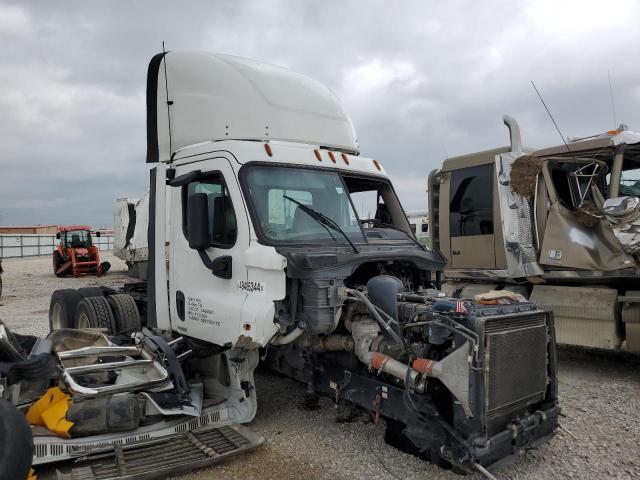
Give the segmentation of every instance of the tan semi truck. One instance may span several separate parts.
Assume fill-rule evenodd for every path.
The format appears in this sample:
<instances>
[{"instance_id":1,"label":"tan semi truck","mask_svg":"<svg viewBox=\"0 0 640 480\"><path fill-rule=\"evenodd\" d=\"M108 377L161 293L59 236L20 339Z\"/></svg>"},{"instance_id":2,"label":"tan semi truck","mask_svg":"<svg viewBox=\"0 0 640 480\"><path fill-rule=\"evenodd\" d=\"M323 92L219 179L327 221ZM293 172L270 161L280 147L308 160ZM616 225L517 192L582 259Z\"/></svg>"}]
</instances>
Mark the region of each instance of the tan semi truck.
<instances>
[{"instance_id":1,"label":"tan semi truck","mask_svg":"<svg viewBox=\"0 0 640 480\"><path fill-rule=\"evenodd\" d=\"M432 171L428 179L429 222L431 226L431 246L441 251L447 259L444 290L452 296L466 298L485 291L507 289L522 294L542 307L554 312L558 343L609 349L623 349L640 353L640 276L638 256L640 250L640 134L628 131L626 126L599 135L573 140L555 147L534 150L523 147L518 123L506 115L503 120L510 132L510 146L446 159L441 169Z\"/></svg>"}]
</instances>

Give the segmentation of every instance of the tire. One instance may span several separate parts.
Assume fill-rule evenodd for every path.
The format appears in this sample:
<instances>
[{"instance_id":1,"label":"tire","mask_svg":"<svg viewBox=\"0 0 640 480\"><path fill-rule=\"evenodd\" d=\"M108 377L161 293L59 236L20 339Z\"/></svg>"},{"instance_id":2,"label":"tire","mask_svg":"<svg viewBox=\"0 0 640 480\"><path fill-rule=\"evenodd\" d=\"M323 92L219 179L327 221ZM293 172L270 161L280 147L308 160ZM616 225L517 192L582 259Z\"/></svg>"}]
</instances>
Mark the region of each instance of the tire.
<instances>
[{"instance_id":1,"label":"tire","mask_svg":"<svg viewBox=\"0 0 640 480\"><path fill-rule=\"evenodd\" d=\"M53 272L57 277L61 278L67 275L72 271L70 267L63 271L58 274L58 269L65 263L60 253L56 249L53 253Z\"/></svg>"},{"instance_id":2,"label":"tire","mask_svg":"<svg viewBox=\"0 0 640 480\"><path fill-rule=\"evenodd\" d=\"M33 444L31 430L23 414L16 408L5 400L0 400L0 446L0 466L1 478L6 479L27 479L32 462Z\"/></svg>"},{"instance_id":3,"label":"tire","mask_svg":"<svg viewBox=\"0 0 640 480\"><path fill-rule=\"evenodd\" d=\"M80 294L82 298L93 297L99 297L104 296L104 291L99 287L84 287L77 290Z\"/></svg>"},{"instance_id":4,"label":"tire","mask_svg":"<svg viewBox=\"0 0 640 480\"><path fill-rule=\"evenodd\" d=\"M75 328L75 313L78 303L82 299L82 295L75 289L61 289L53 292L51 299L49 311L49 317L50 331L57 330L63 328Z\"/></svg>"},{"instance_id":5,"label":"tire","mask_svg":"<svg viewBox=\"0 0 640 480\"><path fill-rule=\"evenodd\" d=\"M115 318L116 333L127 333L140 331L142 327L140 314L134 299L129 294L115 294L106 297L108 302L110 305Z\"/></svg>"},{"instance_id":6,"label":"tire","mask_svg":"<svg viewBox=\"0 0 640 480\"><path fill-rule=\"evenodd\" d=\"M101 328L106 329L109 335L115 334L117 329L114 316L110 307L109 303L105 297L87 297L81 299L78 304L75 313L75 328Z\"/></svg>"}]
</instances>

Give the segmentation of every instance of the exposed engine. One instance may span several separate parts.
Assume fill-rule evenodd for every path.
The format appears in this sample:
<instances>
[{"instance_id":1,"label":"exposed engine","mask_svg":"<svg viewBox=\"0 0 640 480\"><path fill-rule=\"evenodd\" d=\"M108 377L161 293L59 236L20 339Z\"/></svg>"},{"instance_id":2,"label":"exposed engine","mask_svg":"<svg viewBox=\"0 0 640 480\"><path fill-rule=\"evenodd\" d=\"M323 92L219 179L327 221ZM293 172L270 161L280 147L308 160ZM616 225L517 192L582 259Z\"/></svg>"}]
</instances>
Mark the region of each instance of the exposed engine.
<instances>
[{"instance_id":1,"label":"exposed engine","mask_svg":"<svg viewBox=\"0 0 640 480\"><path fill-rule=\"evenodd\" d=\"M314 279L292 279L289 298L283 303L278 319L289 328L268 347L268 363L272 368L307 383L314 391L330 395L339 403L368 409L376 419L382 416L387 418L387 441L395 446L440 464L450 464L465 471L483 468L553 434L557 422L555 360L552 318L529 302L483 305L473 301L447 298L422 276L422 271L405 262L386 262L383 274L381 264L363 264L346 277Z\"/></svg>"}]
</instances>

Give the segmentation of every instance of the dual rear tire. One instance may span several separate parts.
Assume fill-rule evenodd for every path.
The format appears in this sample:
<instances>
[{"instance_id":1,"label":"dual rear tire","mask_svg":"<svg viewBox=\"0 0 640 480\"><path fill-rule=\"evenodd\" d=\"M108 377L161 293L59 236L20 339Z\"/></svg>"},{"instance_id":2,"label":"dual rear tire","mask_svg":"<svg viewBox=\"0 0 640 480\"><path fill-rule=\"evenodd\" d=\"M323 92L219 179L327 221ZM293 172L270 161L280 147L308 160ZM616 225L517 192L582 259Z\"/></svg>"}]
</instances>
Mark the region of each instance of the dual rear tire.
<instances>
[{"instance_id":1,"label":"dual rear tire","mask_svg":"<svg viewBox=\"0 0 640 480\"><path fill-rule=\"evenodd\" d=\"M106 329L108 335L113 335L141 330L141 318L134 299L128 294L117 294L105 296L100 288L87 288L77 290L71 289L64 289L55 291L52 296L49 312L50 331L62 328L97 328Z\"/></svg>"}]
</instances>

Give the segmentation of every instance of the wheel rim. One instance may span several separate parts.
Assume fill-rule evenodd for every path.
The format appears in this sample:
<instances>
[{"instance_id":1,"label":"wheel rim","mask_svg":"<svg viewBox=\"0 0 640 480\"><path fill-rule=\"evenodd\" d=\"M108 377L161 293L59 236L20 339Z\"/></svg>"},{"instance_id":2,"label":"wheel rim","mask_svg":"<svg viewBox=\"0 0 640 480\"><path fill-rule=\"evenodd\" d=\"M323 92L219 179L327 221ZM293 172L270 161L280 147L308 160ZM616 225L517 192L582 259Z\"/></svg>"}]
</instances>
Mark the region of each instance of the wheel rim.
<instances>
[{"instance_id":1,"label":"wheel rim","mask_svg":"<svg viewBox=\"0 0 640 480\"><path fill-rule=\"evenodd\" d=\"M62 316L63 312L62 305L58 303L55 303L53 307L52 316L52 326L54 330L61 329L62 327Z\"/></svg>"},{"instance_id":2,"label":"wheel rim","mask_svg":"<svg viewBox=\"0 0 640 480\"><path fill-rule=\"evenodd\" d=\"M78 319L78 323L77 328L80 329L84 329L91 328L88 317L85 313L81 313Z\"/></svg>"}]
</instances>

